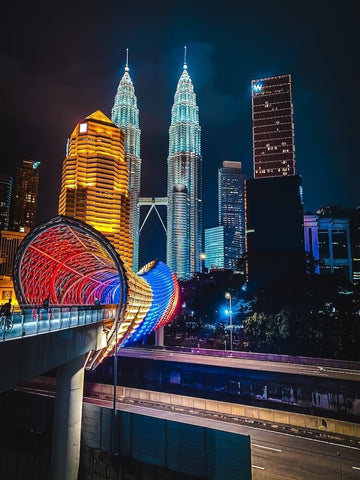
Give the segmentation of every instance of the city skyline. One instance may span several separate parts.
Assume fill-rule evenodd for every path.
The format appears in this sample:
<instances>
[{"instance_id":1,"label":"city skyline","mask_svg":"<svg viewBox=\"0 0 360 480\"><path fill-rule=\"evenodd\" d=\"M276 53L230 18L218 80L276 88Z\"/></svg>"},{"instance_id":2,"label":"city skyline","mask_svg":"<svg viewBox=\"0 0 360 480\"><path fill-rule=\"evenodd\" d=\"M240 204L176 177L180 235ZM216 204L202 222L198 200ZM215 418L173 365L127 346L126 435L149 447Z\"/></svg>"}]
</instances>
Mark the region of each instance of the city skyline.
<instances>
[{"instance_id":1,"label":"city skyline","mask_svg":"<svg viewBox=\"0 0 360 480\"><path fill-rule=\"evenodd\" d=\"M297 172L303 178L305 210L314 211L322 205L336 202L351 208L360 204L356 180L359 174L355 136L355 104L357 92L349 91L346 75L351 72L355 35L355 24L351 9L338 9L320 4L285 7L258 3L255 10L251 5L238 7L226 2L220 10L210 3L206 5L206 19L200 4L191 8L192 16L188 16L185 4L181 11L170 5L164 8L160 16L156 10L145 5L120 8L110 4L108 9L97 7L96 14L79 3L69 19L66 2L61 5L55 19L48 9L25 7L24 19L19 19L13 6L7 4L5 12L9 29L5 34L7 40L2 48L5 76L3 76L5 98L1 130L4 136L4 174L12 174L15 164L24 158L41 162L39 199L40 221L56 213L57 195L60 189L61 164L73 126L90 112L99 109L109 116L118 84L124 69L126 48L129 48L129 63L136 92L140 114L142 171L141 196L164 196L166 191L168 132L173 94L181 71L183 47L188 46L188 62L197 97L202 129L204 198L203 229L216 225L217 211L216 186L218 169L224 160L241 161L248 177L252 178L251 103L251 80L275 75L292 74ZM142 235L150 241L142 242L145 257L139 264L154 257L154 248L165 250L165 240L159 220L146 224ZM61 34L65 20L68 32L65 39Z\"/></svg>"}]
</instances>

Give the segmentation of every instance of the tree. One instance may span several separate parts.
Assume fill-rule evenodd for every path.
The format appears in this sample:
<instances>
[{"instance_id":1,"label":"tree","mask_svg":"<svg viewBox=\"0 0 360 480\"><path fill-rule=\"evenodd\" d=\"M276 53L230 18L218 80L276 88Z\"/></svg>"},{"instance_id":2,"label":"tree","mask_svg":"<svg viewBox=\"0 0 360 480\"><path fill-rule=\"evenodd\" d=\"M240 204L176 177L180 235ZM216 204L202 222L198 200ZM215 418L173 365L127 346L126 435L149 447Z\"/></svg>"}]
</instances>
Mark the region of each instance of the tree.
<instances>
[{"instance_id":1,"label":"tree","mask_svg":"<svg viewBox=\"0 0 360 480\"><path fill-rule=\"evenodd\" d=\"M246 318L243 323L244 329L244 336L249 345L249 349L254 351L272 353L283 353L284 347L290 336L290 315L286 310L282 310L277 314L267 314L263 312L258 313L256 312Z\"/></svg>"}]
</instances>

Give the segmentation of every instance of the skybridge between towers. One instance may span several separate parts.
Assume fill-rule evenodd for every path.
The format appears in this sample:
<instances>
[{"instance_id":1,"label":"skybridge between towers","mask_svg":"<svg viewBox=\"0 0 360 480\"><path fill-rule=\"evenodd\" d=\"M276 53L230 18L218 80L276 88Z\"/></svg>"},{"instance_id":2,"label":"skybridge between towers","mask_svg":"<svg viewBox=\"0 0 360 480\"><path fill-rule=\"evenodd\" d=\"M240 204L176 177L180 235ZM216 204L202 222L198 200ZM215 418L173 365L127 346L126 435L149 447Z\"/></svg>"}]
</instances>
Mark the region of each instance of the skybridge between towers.
<instances>
[{"instance_id":1,"label":"skybridge between towers","mask_svg":"<svg viewBox=\"0 0 360 480\"><path fill-rule=\"evenodd\" d=\"M176 311L179 301L179 287L176 277L165 264L159 261L148 262L137 274L122 260L114 247L106 237L88 224L70 217L60 215L40 224L27 234L17 250L14 267L14 287L20 310L4 318L4 327L0 343L0 360L3 367L0 371L0 392L10 389L35 376L56 368L57 376L52 451L52 466L51 479L56 480L75 480L78 476L84 372L84 368L93 369L107 357L114 354L121 347L145 337L154 331L160 339L162 327L171 320Z\"/></svg>"},{"instance_id":2,"label":"skybridge between towers","mask_svg":"<svg viewBox=\"0 0 360 480\"><path fill-rule=\"evenodd\" d=\"M149 207L146 215L140 227L139 231L139 235L144 227L152 211L154 209L157 215L166 235L167 235L167 230L157 207L160 206L164 206L168 207L168 197L139 197L138 202L138 207Z\"/></svg>"}]
</instances>

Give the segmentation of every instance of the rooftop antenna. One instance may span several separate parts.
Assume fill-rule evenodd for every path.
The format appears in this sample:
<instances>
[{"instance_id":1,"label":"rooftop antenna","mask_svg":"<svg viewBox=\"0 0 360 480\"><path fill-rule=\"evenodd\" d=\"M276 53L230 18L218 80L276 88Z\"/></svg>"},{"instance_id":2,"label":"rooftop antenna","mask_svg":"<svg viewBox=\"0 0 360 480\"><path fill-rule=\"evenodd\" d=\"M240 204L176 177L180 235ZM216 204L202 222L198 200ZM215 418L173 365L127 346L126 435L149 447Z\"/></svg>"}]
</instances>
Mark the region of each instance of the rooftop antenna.
<instances>
[{"instance_id":1,"label":"rooftop antenna","mask_svg":"<svg viewBox=\"0 0 360 480\"><path fill-rule=\"evenodd\" d=\"M128 48L126 48L126 62L125 71L127 72L129 71L128 60Z\"/></svg>"},{"instance_id":2,"label":"rooftop antenna","mask_svg":"<svg viewBox=\"0 0 360 480\"><path fill-rule=\"evenodd\" d=\"M187 47L185 45L184 48L184 63L183 68L186 69L187 69L186 56L187 51Z\"/></svg>"}]
</instances>

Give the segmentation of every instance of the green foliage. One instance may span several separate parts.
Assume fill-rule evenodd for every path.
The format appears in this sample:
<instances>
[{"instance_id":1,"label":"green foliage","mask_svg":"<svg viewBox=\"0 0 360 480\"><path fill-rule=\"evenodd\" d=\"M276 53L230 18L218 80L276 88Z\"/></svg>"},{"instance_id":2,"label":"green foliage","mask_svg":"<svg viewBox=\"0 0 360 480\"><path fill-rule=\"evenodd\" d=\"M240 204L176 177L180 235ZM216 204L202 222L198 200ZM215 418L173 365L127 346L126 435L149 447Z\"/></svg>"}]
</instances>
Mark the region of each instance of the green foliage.
<instances>
[{"instance_id":1,"label":"green foliage","mask_svg":"<svg viewBox=\"0 0 360 480\"><path fill-rule=\"evenodd\" d=\"M285 345L290 336L290 317L288 312L283 310L276 314L267 314L263 312L257 313L256 312L246 318L243 323L244 330L244 334L249 343L249 348L254 351L273 353L282 353Z\"/></svg>"},{"instance_id":2,"label":"green foliage","mask_svg":"<svg viewBox=\"0 0 360 480\"><path fill-rule=\"evenodd\" d=\"M271 299L271 290L258 292L255 312L244 320L244 335L251 351L355 360L360 360L360 289L348 283L344 279L332 274L327 275L313 275L308 277L306 287L300 297L293 296L294 302L289 302L290 296L286 297L288 303L276 313L272 312L274 305Z\"/></svg>"}]
</instances>

